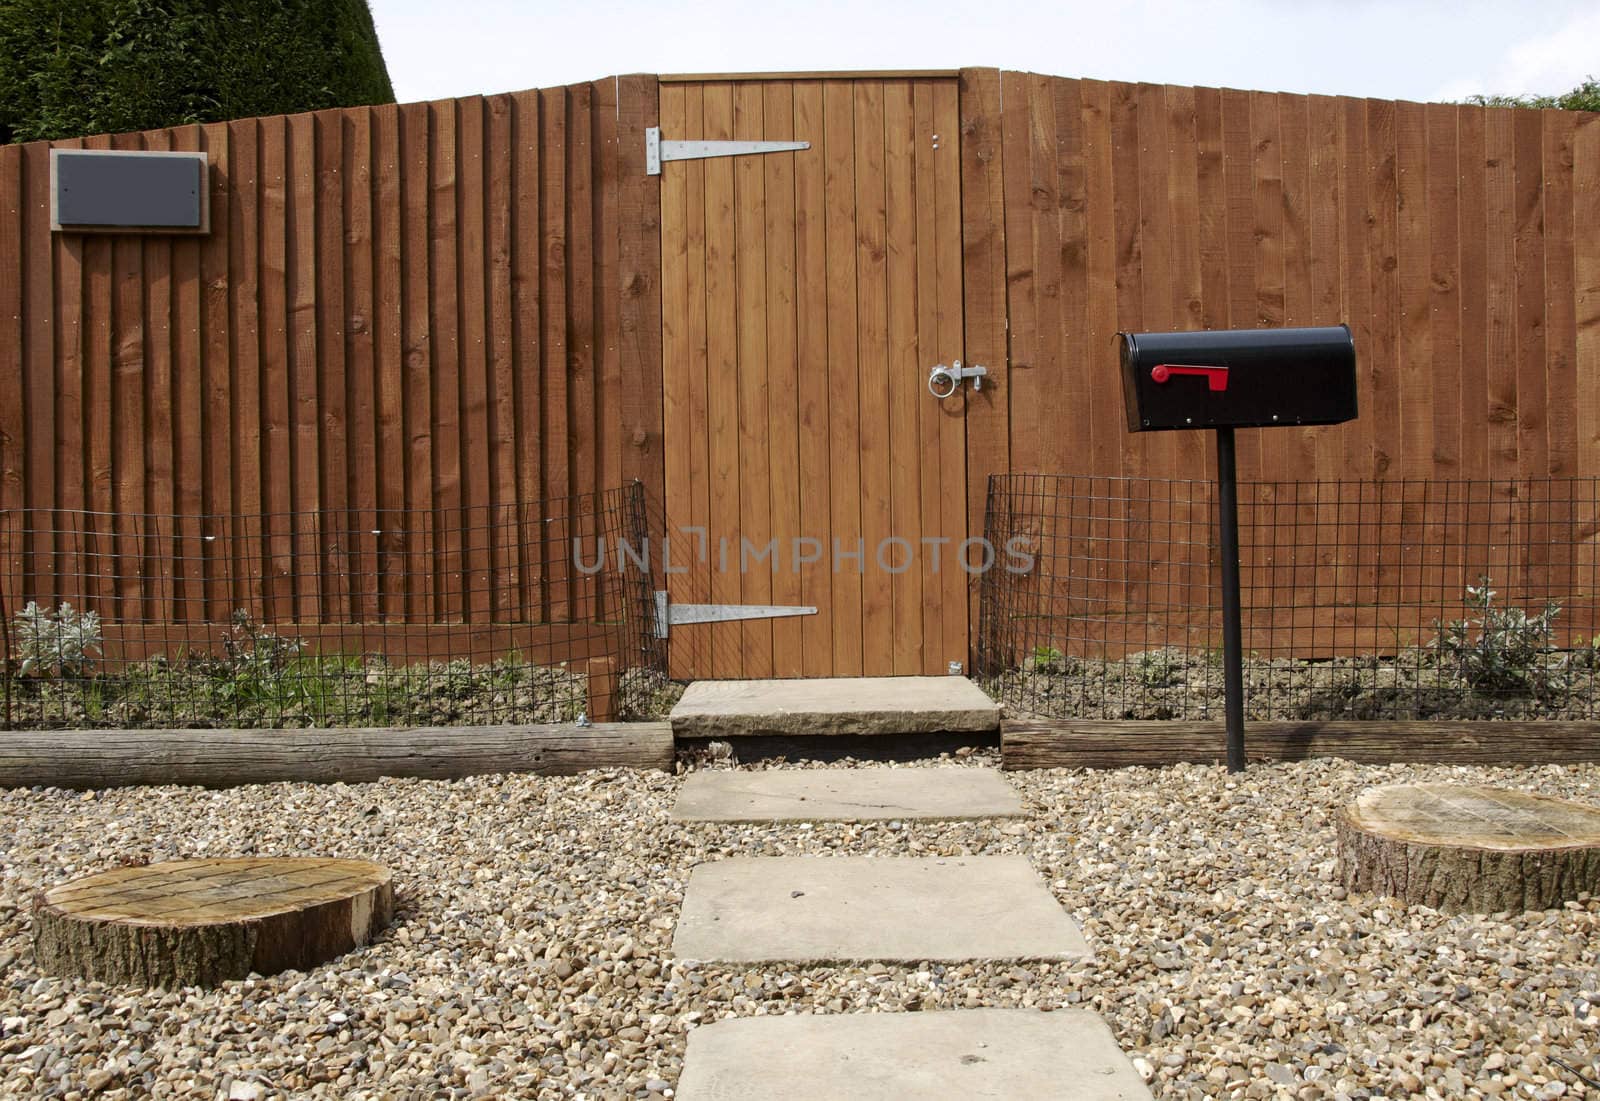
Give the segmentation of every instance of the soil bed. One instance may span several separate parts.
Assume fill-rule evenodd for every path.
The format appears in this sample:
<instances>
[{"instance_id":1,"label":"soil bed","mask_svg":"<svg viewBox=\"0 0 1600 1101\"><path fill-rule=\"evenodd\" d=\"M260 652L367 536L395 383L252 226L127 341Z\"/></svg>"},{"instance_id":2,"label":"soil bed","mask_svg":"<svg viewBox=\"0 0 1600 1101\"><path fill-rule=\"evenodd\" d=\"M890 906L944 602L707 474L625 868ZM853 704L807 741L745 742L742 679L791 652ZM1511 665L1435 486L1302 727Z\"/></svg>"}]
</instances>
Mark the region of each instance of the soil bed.
<instances>
[{"instance_id":1,"label":"soil bed","mask_svg":"<svg viewBox=\"0 0 1600 1101\"><path fill-rule=\"evenodd\" d=\"M1248 656L1243 664L1247 719L1314 720L1513 719L1579 720L1600 717L1600 687L1594 650L1551 653L1540 670L1523 684L1471 685L1427 649L1411 649L1392 656L1310 660ZM1100 720L1222 719L1224 711L1223 670L1219 655L1166 648L1136 653L1119 660L1084 659L1054 655L1029 659L1020 667L985 681L985 688L1015 716Z\"/></svg>"}]
</instances>

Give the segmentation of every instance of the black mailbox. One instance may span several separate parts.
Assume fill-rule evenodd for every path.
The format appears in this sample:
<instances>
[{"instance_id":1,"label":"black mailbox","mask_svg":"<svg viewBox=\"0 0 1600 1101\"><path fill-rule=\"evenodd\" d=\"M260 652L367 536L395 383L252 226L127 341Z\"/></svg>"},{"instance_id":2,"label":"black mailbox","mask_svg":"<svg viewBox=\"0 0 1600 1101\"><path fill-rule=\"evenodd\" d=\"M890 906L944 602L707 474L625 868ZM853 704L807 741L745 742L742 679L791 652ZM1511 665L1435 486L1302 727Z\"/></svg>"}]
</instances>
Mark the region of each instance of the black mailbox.
<instances>
[{"instance_id":1,"label":"black mailbox","mask_svg":"<svg viewBox=\"0 0 1600 1101\"><path fill-rule=\"evenodd\" d=\"M1329 327L1118 334L1126 412L1129 431L1235 428L1335 424L1357 417L1356 359L1353 339L1347 325Z\"/></svg>"}]
</instances>

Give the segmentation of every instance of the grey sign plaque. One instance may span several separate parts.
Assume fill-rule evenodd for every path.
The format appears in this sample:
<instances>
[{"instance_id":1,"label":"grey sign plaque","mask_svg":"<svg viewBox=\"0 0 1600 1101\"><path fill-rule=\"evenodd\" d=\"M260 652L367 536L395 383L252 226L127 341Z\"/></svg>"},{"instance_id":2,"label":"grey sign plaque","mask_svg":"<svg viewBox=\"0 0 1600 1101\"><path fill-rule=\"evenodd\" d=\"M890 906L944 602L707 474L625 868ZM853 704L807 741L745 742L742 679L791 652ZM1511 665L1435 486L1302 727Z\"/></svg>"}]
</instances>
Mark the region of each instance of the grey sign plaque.
<instances>
[{"instance_id":1,"label":"grey sign plaque","mask_svg":"<svg viewBox=\"0 0 1600 1101\"><path fill-rule=\"evenodd\" d=\"M203 152L75 150L59 149L51 150L52 214L53 228L63 231L105 229L128 231L204 232L208 230L207 159Z\"/></svg>"}]
</instances>

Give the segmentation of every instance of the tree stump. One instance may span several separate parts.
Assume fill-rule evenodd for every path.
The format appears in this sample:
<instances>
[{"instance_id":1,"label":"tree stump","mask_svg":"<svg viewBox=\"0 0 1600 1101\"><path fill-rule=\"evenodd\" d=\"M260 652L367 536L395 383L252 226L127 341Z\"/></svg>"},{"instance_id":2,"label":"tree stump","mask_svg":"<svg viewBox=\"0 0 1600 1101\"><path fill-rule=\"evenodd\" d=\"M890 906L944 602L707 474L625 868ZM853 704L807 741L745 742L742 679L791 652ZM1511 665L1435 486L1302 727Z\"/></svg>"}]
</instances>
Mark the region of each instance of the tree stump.
<instances>
[{"instance_id":1,"label":"tree stump","mask_svg":"<svg viewBox=\"0 0 1600 1101\"><path fill-rule=\"evenodd\" d=\"M154 986L211 985L255 973L270 974L292 968L306 970L368 943L393 914L392 872L370 861L323 858L245 858L241 859L197 859L115 869L61 884L39 894L33 907L36 961L44 972L114 983Z\"/></svg>"},{"instance_id":2,"label":"tree stump","mask_svg":"<svg viewBox=\"0 0 1600 1101\"><path fill-rule=\"evenodd\" d=\"M1507 790L1447 784L1387 786L1369 791L1336 814L1337 851L1346 888L1390 896L1447 912L1492 912L1549 909L1586 893L1600 892L1600 809L1552 797Z\"/></svg>"}]
</instances>

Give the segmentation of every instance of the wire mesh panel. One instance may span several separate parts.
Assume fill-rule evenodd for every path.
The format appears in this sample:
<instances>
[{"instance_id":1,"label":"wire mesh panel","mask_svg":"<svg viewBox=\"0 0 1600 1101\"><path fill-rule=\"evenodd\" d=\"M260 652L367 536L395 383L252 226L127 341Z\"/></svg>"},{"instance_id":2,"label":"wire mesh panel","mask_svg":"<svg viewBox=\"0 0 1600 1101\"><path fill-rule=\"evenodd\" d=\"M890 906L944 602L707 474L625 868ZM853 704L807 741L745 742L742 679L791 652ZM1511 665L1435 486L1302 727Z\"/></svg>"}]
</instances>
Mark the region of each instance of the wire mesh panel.
<instances>
[{"instance_id":1,"label":"wire mesh panel","mask_svg":"<svg viewBox=\"0 0 1600 1101\"><path fill-rule=\"evenodd\" d=\"M25 509L4 514L0 536L0 622L4 622L6 723L18 727L357 726L555 722L625 715L644 706L664 665L652 627L642 486L636 485L580 498L481 508L363 512L359 531L352 511L207 517Z\"/></svg>"},{"instance_id":2,"label":"wire mesh panel","mask_svg":"<svg viewBox=\"0 0 1600 1101\"><path fill-rule=\"evenodd\" d=\"M1247 715L1278 719L1591 718L1600 713L1595 672L1600 663L1599 481L1587 478L1491 481L1337 481L1248 483L1240 486L1241 572ZM989 483L986 536L1028 550L1028 569L990 571L983 580L978 667L1013 709L1046 717L1100 719L1221 718L1223 699L1215 487L1208 481L1022 475L996 475Z\"/></svg>"}]
</instances>

